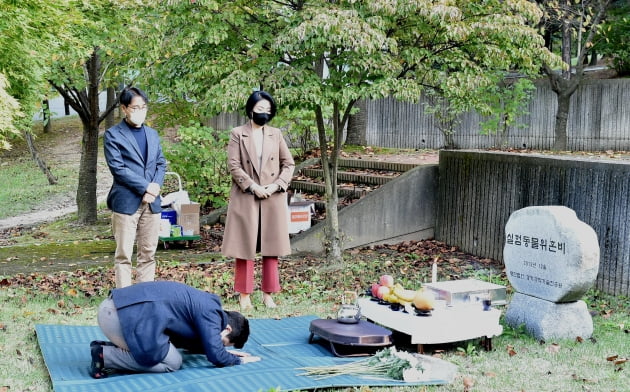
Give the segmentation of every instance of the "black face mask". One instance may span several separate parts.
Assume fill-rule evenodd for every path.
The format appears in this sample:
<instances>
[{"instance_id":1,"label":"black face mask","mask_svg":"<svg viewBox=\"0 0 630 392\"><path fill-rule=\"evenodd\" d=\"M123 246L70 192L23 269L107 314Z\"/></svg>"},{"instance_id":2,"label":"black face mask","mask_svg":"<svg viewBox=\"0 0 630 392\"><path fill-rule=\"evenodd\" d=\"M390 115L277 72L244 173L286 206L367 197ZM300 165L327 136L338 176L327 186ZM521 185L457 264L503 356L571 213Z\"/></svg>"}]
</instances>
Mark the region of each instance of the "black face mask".
<instances>
[{"instance_id":1,"label":"black face mask","mask_svg":"<svg viewBox=\"0 0 630 392\"><path fill-rule=\"evenodd\" d=\"M266 124L270 119L270 114L266 113L259 113L253 112L252 117L253 122L258 125L262 126Z\"/></svg>"}]
</instances>

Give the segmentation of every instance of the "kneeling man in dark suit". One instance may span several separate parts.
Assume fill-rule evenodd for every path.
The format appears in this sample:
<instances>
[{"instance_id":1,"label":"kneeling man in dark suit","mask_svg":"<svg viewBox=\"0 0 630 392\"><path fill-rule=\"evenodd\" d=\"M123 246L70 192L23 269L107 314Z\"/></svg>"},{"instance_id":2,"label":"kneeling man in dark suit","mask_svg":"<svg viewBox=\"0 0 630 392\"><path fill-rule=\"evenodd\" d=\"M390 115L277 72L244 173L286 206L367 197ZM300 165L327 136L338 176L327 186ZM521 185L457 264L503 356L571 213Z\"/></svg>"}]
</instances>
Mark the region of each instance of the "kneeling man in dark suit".
<instances>
[{"instance_id":1,"label":"kneeling man in dark suit","mask_svg":"<svg viewBox=\"0 0 630 392\"><path fill-rule=\"evenodd\" d=\"M90 373L93 378L107 378L106 369L113 369L136 372L170 372L178 370L182 363L182 356L178 349L185 349L193 353L203 353L211 364L220 367L259 361L259 357L252 356L247 353L227 351L226 347L242 348L249 337L249 322L242 314L232 311L223 311L219 297L178 282L157 281L140 283L123 288L114 289L109 297L100 304L98 312L98 323L101 329L110 342L94 341L90 344L92 359Z\"/></svg>"}]
</instances>

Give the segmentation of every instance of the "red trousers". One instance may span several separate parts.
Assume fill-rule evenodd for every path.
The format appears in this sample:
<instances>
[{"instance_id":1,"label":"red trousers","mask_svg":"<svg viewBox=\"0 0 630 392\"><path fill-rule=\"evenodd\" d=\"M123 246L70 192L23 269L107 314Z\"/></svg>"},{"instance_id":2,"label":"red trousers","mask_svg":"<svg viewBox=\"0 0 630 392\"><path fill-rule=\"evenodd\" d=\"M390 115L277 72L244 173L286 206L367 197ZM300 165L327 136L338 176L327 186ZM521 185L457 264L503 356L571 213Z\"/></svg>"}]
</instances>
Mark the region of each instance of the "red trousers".
<instances>
[{"instance_id":1,"label":"red trousers","mask_svg":"<svg viewBox=\"0 0 630 392\"><path fill-rule=\"evenodd\" d=\"M235 262L235 280L234 287L235 291L244 294L251 294L254 290L254 260L237 259ZM278 257L262 256L262 283L261 288L264 293L275 293L280 291L281 289L279 281L278 262Z\"/></svg>"}]
</instances>

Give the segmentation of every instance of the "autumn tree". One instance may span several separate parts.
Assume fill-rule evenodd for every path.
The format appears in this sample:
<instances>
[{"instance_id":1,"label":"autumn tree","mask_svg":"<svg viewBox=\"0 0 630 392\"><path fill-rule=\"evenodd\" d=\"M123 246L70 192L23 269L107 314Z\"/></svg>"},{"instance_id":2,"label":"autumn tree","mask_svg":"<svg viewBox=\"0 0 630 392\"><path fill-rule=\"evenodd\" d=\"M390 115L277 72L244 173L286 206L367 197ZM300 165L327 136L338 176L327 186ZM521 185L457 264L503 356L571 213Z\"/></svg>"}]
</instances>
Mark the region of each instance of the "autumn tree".
<instances>
[{"instance_id":1,"label":"autumn tree","mask_svg":"<svg viewBox=\"0 0 630 392\"><path fill-rule=\"evenodd\" d=\"M542 21L543 29L558 31L561 42L560 49L563 67L559 69L548 63L544 63L544 72L548 76L552 89L557 97L557 108L554 129L554 150L568 150L567 128L571 97L584 78L584 72L585 60L594 48L593 43L598 29L610 4L610 0L554 0L552 1L538 1L539 5L544 12L544 17Z\"/></svg>"},{"instance_id":2,"label":"autumn tree","mask_svg":"<svg viewBox=\"0 0 630 392\"><path fill-rule=\"evenodd\" d=\"M45 0L35 0L27 2L0 0L0 83L0 148L7 149L11 147L11 139L20 135L24 137L34 160L46 175L50 184L56 184L56 179L37 151L31 129L31 120L49 88L45 78L50 69L52 55L64 41L71 41L69 31L76 20L76 15L67 0L61 0L53 2Z\"/></svg>"},{"instance_id":3,"label":"autumn tree","mask_svg":"<svg viewBox=\"0 0 630 392\"><path fill-rule=\"evenodd\" d=\"M7 92L8 82L4 74L0 73L0 149L7 150L11 148L11 144L9 141L11 135L18 135L19 131L15 125L16 120L23 115L20 110L20 106L17 100Z\"/></svg>"},{"instance_id":4,"label":"autumn tree","mask_svg":"<svg viewBox=\"0 0 630 392\"><path fill-rule=\"evenodd\" d=\"M477 109L488 112L489 106L476 93L496 84L509 70L516 69L525 74L535 74L543 61L552 64L558 63L543 45L543 40L534 28L542 15L536 5L524 0L499 0L438 2L421 0L369 0L306 1L239 0L223 1L172 2L171 8L163 10L164 19L169 22L161 27L164 41L169 43L168 58L162 58L154 69L157 84L179 96L183 95L214 111L229 111L241 108L252 89L261 88L271 92L285 111L295 108L311 110L316 121L326 188L327 224L326 246L330 260L341 259L342 239L338 223L337 164L340 150L343 145L343 132L356 101L391 96L404 101L416 102L425 88L437 91L456 107Z\"/></svg>"},{"instance_id":5,"label":"autumn tree","mask_svg":"<svg viewBox=\"0 0 630 392\"><path fill-rule=\"evenodd\" d=\"M49 82L72 108L77 112L82 124L81 154L76 199L78 218L79 223L92 224L97 221L97 172L99 127L116 106L116 101L109 98L107 107L102 111L99 105L99 94L103 91L123 83L131 84L140 71L135 68L137 54L136 47L143 44L144 31L142 14L151 8L132 0L100 0L76 4L76 9L82 16L81 23L73 28L73 39L55 53L55 67L49 77ZM120 23L122 14L138 17L128 18L134 22Z\"/></svg>"}]
</instances>

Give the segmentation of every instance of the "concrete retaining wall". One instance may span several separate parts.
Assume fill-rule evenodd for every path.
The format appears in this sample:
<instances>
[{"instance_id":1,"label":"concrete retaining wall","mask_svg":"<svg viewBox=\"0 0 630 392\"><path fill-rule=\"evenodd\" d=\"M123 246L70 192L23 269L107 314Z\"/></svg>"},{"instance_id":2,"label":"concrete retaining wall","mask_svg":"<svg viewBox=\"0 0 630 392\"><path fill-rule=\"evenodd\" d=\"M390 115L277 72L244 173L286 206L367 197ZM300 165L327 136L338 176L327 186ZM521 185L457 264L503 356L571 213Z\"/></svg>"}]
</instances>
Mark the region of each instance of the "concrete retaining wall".
<instances>
[{"instance_id":1,"label":"concrete retaining wall","mask_svg":"<svg viewBox=\"0 0 630 392\"><path fill-rule=\"evenodd\" d=\"M344 237L343 248L346 249L373 244L394 243L406 240L421 240L433 237L435 219L438 165L424 165L410 170L367 195L359 201L339 211L339 219L340 229ZM311 252L318 253L323 252L323 243L325 222L320 222L307 231L294 236L291 241L293 252Z\"/></svg>"},{"instance_id":2,"label":"concrete retaining wall","mask_svg":"<svg viewBox=\"0 0 630 392\"><path fill-rule=\"evenodd\" d=\"M504 228L511 213L520 208L537 205L562 205L574 209L579 219L592 226L598 236L601 258L596 287L605 292L616 295L629 295L630 289L630 162L600 161L527 154L467 151L445 151L440 151L439 184L435 238L446 243L460 247L463 251L480 256L501 260L504 242Z\"/></svg>"}]
</instances>

